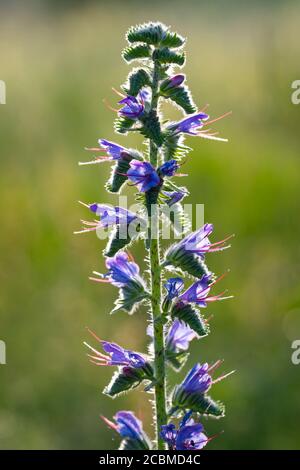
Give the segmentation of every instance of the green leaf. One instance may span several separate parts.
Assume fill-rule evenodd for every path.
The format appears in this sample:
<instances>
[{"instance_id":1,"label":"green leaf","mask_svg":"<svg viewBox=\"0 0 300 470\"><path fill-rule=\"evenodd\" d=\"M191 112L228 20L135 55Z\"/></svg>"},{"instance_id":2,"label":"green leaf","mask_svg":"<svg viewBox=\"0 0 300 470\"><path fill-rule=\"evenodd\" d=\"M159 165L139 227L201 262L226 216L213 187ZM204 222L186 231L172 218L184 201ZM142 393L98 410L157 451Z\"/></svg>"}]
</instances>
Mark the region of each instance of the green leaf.
<instances>
[{"instance_id":1,"label":"green leaf","mask_svg":"<svg viewBox=\"0 0 300 470\"><path fill-rule=\"evenodd\" d=\"M162 97L163 96L167 99L169 99L175 103L180 107L188 114L192 114L196 112L197 108L193 101L190 93L187 87L185 86L179 86L170 89L166 91L162 92Z\"/></svg>"},{"instance_id":2,"label":"green leaf","mask_svg":"<svg viewBox=\"0 0 300 470\"><path fill-rule=\"evenodd\" d=\"M160 42L160 45L172 48L177 48L183 46L183 45L185 42L185 38L184 38L175 32L166 31L164 34L164 36Z\"/></svg>"},{"instance_id":3,"label":"green leaf","mask_svg":"<svg viewBox=\"0 0 300 470\"><path fill-rule=\"evenodd\" d=\"M132 27L131 27L127 33L127 40L131 43L140 42L156 46L160 45L175 48L181 47L184 43L185 39L175 32L171 32L167 26L162 23L156 22L150 22Z\"/></svg>"},{"instance_id":4,"label":"green leaf","mask_svg":"<svg viewBox=\"0 0 300 470\"><path fill-rule=\"evenodd\" d=\"M209 327L201 315L199 310L195 308L189 304L184 304L179 302L173 306L171 313L172 317L177 318L185 323L192 329L196 332L199 337L203 337L209 334Z\"/></svg>"},{"instance_id":5,"label":"green leaf","mask_svg":"<svg viewBox=\"0 0 300 470\"><path fill-rule=\"evenodd\" d=\"M127 180L128 179L126 175L130 167L130 163L131 159L127 160L121 159L117 161L117 162L112 168L112 170L111 175L109 180L106 184L106 187L107 191L114 193L118 193L122 187L123 185Z\"/></svg>"},{"instance_id":6,"label":"green leaf","mask_svg":"<svg viewBox=\"0 0 300 470\"><path fill-rule=\"evenodd\" d=\"M209 396L205 394L196 392L192 393L186 392L179 386L175 386L172 395L172 405L175 409L179 409L183 411L190 410L206 416L212 416L218 418L225 416L225 408L224 404L219 401L215 401Z\"/></svg>"},{"instance_id":7,"label":"green leaf","mask_svg":"<svg viewBox=\"0 0 300 470\"><path fill-rule=\"evenodd\" d=\"M143 115L140 119L143 125L141 132L145 137L153 140L157 146L161 146L163 142L163 136L161 130L159 119L155 110L151 110L150 112Z\"/></svg>"},{"instance_id":8,"label":"green leaf","mask_svg":"<svg viewBox=\"0 0 300 470\"><path fill-rule=\"evenodd\" d=\"M104 388L103 393L111 397L114 397L127 391L138 386L142 382L143 378L140 373L138 369L133 369L128 370L128 373L123 373L122 367L119 370L115 372L109 384Z\"/></svg>"},{"instance_id":9,"label":"green leaf","mask_svg":"<svg viewBox=\"0 0 300 470\"><path fill-rule=\"evenodd\" d=\"M177 244L173 244L166 252L165 259L168 264L180 269L180 270L189 274L197 278L201 278L203 275L207 275L212 274L209 270L204 261L200 257L193 253L188 252L182 249L183 248L178 248Z\"/></svg>"},{"instance_id":10,"label":"green leaf","mask_svg":"<svg viewBox=\"0 0 300 470\"><path fill-rule=\"evenodd\" d=\"M142 69L134 69L129 75L125 84L121 86L127 95L136 96L143 87L152 85L151 84L151 80L149 75L146 70L141 68Z\"/></svg>"},{"instance_id":11,"label":"green leaf","mask_svg":"<svg viewBox=\"0 0 300 470\"><path fill-rule=\"evenodd\" d=\"M165 25L161 23L151 22L131 27L128 31L126 36L129 43L141 42L155 46L159 44L161 40L165 37L168 29Z\"/></svg>"},{"instance_id":12,"label":"green leaf","mask_svg":"<svg viewBox=\"0 0 300 470\"><path fill-rule=\"evenodd\" d=\"M151 450L151 446L149 438L148 440L142 441L135 439L131 438L127 438L122 440L120 446L119 445L119 450Z\"/></svg>"},{"instance_id":13,"label":"green leaf","mask_svg":"<svg viewBox=\"0 0 300 470\"><path fill-rule=\"evenodd\" d=\"M161 64L175 64L181 66L183 66L185 61L185 55L182 51L181 53L175 52L171 50L167 47L163 47L165 48L158 49L154 51L153 55L153 59L158 61Z\"/></svg>"},{"instance_id":14,"label":"green leaf","mask_svg":"<svg viewBox=\"0 0 300 470\"><path fill-rule=\"evenodd\" d=\"M151 56L152 50L151 52L151 47L147 45L138 45L136 46L130 46L126 48L122 51L122 55L125 61L129 62L133 60L140 59L150 58Z\"/></svg>"},{"instance_id":15,"label":"green leaf","mask_svg":"<svg viewBox=\"0 0 300 470\"><path fill-rule=\"evenodd\" d=\"M142 220L137 218L136 220L127 225L117 225L113 230L111 234L107 245L103 254L108 257L112 257L120 250L129 245L138 238L142 230Z\"/></svg>"},{"instance_id":16,"label":"green leaf","mask_svg":"<svg viewBox=\"0 0 300 470\"><path fill-rule=\"evenodd\" d=\"M115 306L111 313L115 313L119 310L123 310L130 314L133 314L135 310L139 303L140 303L147 298L149 294L145 289L145 286L134 280L132 282L124 287L119 289L120 294L118 299L115 302Z\"/></svg>"},{"instance_id":17,"label":"green leaf","mask_svg":"<svg viewBox=\"0 0 300 470\"><path fill-rule=\"evenodd\" d=\"M180 162L181 162L190 150L190 148L184 145L183 146L184 136L180 135L175 135L168 131L164 133L164 141L162 149L163 149L164 159L166 161L173 159L175 159Z\"/></svg>"},{"instance_id":18,"label":"green leaf","mask_svg":"<svg viewBox=\"0 0 300 470\"><path fill-rule=\"evenodd\" d=\"M176 372L180 371L185 364L189 356L189 353L185 351L176 354L176 353L166 350L166 359L169 364Z\"/></svg>"},{"instance_id":19,"label":"green leaf","mask_svg":"<svg viewBox=\"0 0 300 470\"><path fill-rule=\"evenodd\" d=\"M225 406L222 402L218 401L214 401L210 396L204 395L192 394L188 403L188 407L195 412L197 412L203 415L212 416L218 418L225 416Z\"/></svg>"},{"instance_id":20,"label":"green leaf","mask_svg":"<svg viewBox=\"0 0 300 470\"><path fill-rule=\"evenodd\" d=\"M128 130L132 128L136 122L135 120L129 118L123 117L117 117L114 123L114 128L115 132L122 134L126 134L128 131Z\"/></svg>"}]
</instances>

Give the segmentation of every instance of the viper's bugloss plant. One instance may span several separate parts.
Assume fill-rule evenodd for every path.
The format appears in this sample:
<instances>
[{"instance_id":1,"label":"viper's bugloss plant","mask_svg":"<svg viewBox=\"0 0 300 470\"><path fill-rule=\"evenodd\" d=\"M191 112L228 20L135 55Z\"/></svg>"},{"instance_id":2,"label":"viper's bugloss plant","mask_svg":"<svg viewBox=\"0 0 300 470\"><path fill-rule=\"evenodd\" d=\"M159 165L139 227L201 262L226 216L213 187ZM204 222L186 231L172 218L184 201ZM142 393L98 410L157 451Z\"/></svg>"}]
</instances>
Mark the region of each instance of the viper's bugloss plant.
<instances>
[{"instance_id":1,"label":"viper's bugloss plant","mask_svg":"<svg viewBox=\"0 0 300 470\"><path fill-rule=\"evenodd\" d=\"M122 88L115 124L116 133L126 135L130 132L140 133L147 144L147 152L131 149L104 139L98 139L98 146L86 149L97 154L93 160L79 163L83 165L110 162L114 164L106 189L112 193L119 193L126 183L137 188L136 201L139 208L133 212L121 207L98 203L83 204L97 219L82 222L84 227L78 232L87 232L100 229L112 229L104 254L107 273L94 272L90 279L100 283L110 283L120 291L113 312L124 310L131 315L143 304L149 306L150 320L147 330L151 340L147 354L133 351L117 344L100 339L92 332L99 349L87 343L89 360L96 365L117 367L112 379L104 390L104 394L114 397L143 384L143 391L152 394L155 436L152 441L145 433L141 422L131 411L119 411L111 422L106 416L103 420L123 438L120 449L151 449L200 450L213 438L207 436L200 421L202 416L223 417L225 412L224 405L207 395L215 383L230 375L228 373L214 379L214 372L223 362L196 364L172 391L167 388L168 367L180 372L188 359L190 342L207 336L210 330L207 317L201 312L210 302L226 299L224 293L211 294L212 287L224 276L216 277L206 265L206 254L226 249L228 238L212 243L209 238L213 230L213 224L208 224L189 234L189 226L182 205L182 199L189 194L187 189L176 184L173 179L180 175L180 166L191 149L185 145L185 138L190 136L219 141L227 141L211 129L211 124L229 113L211 120L206 111L207 106L198 110L187 85L185 75L174 72L174 68L183 66L185 61L184 47L185 39L163 24L151 22L130 28L126 37L129 44L122 53L126 63L135 62L139 65L131 71ZM176 235L178 230L174 214L178 214L183 222L183 238L167 248L164 255L161 248L161 227L168 217ZM149 274L144 275L127 248L137 239L144 239ZM174 103L185 115L177 122L169 122L160 112L160 103L165 100ZM173 278L168 273L174 271Z\"/></svg>"}]
</instances>

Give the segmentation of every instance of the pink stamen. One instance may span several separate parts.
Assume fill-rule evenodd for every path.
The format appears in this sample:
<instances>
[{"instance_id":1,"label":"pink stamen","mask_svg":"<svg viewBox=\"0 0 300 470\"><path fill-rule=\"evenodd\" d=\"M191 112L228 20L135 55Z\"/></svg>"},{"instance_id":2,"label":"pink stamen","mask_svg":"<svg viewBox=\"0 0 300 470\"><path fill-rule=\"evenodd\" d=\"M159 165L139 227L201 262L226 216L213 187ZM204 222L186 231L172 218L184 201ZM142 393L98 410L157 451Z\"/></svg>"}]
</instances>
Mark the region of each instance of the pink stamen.
<instances>
[{"instance_id":1,"label":"pink stamen","mask_svg":"<svg viewBox=\"0 0 300 470\"><path fill-rule=\"evenodd\" d=\"M228 236L222 240L221 240L217 242L212 243L208 246L214 247L212 246L216 246L222 244L223 244L228 240L231 238L232 238L236 235L234 234L232 234Z\"/></svg>"},{"instance_id":2,"label":"pink stamen","mask_svg":"<svg viewBox=\"0 0 300 470\"><path fill-rule=\"evenodd\" d=\"M98 152L102 151L100 152L104 151L105 153L105 150L103 148L99 147L84 147L84 150L89 151Z\"/></svg>"},{"instance_id":3,"label":"pink stamen","mask_svg":"<svg viewBox=\"0 0 300 470\"><path fill-rule=\"evenodd\" d=\"M221 366L224 361L223 359L217 361L208 368L208 373L209 371L211 375L215 370Z\"/></svg>"},{"instance_id":4,"label":"pink stamen","mask_svg":"<svg viewBox=\"0 0 300 470\"><path fill-rule=\"evenodd\" d=\"M118 114L119 110L117 109L112 107L106 99L105 98L102 100L106 107L112 111L115 112L117 112Z\"/></svg>"},{"instance_id":5,"label":"pink stamen","mask_svg":"<svg viewBox=\"0 0 300 470\"><path fill-rule=\"evenodd\" d=\"M135 262L135 260L132 254L129 250L125 250L127 251L127 253L129 261L134 262Z\"/></svg>"},{"instance_id":6,"label":"pink stamen","mask_svg":"<svg viewBox=\"0 0 300 470\"><path fill-rule=\"evenodd\" d=\"M101 415L100 416L100 417L105 423L109 427L117 432L118 430L118 425L106 418L105 416Z\"/></svg>"},{"instance_id":7,"label":"pink stamen","mask_svg":"<svg viewBox=\"0 0 300 470\"><path fill-rule=\"evenodd\" d=\"M226 117L227 117L227 116L232 114L232 111L228 111L230 112L227 112L220 116L212 120L205 123L205 125L207 125L213 123Z\"/></svg>"},{"instance_id":8,"label":"pink stamen","mask_svg":"<svg viewBox=\"0 0 300 470\"><path fill-rule=\"evenodd\" d=\"M209 287L211 287L221 280L229 274L229 269L228 271L224 273L221 275L211 283Z\"/></svg>"},{"instance_id":9,"label":"pink stamen","mask_svg":"<svg viewBox=\"0 0 300 470\"><path fill-rule=\"evenodd\" d=\"M102 340L97 336L95 332L94 332L88 327L86 327L86 328L90 335L94 337L98 342L102 343Z\"/></svg>"},{"instance_id":10,"label":"pink stamen","mask_svg":"<svg viewBox=\"0 0 300 470\"><path fill-rule=\"evenodd\" d=\"M118 95L123 98L127 97L126 96L126 95L120 92L113 87L112 86L112 90Z\"/></svg>"},{"instance_id":11,"label":"pink stamen","mask_svg":"<svg viewBox=\"0 0 300 470\"><path fill-rule=\"evenodd\" d=\"M199 112L201 113L205 111L209 106L209 104L206 104Z\"/></svg>"}]
</instances>

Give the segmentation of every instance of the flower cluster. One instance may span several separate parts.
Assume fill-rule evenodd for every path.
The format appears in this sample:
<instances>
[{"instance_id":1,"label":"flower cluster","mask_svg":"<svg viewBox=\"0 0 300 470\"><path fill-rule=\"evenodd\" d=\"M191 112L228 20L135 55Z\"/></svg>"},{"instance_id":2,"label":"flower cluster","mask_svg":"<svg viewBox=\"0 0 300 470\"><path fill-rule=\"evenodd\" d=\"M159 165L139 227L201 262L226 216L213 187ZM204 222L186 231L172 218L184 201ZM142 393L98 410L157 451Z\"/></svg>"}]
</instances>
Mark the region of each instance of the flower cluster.
<instances>
[{"instance_id":1,"label":"flower cluster","mask_svg":"<svg viewBox=\"0 0 300 470\"><path fill-rule=\"evenodd\" d=\"M168 396L166 379L169 366L179 373L188 359L191 342L206 337L209 333L209 322L202 312L210 302L226 299L225 291L215 294L211 292L215 284L225 276L217 278L206 266L206 255L227 249L229 236L218 242L210 242L214 225L207 224L168 247L163 257L161 249L160 222L166 223L166 214L176 210L185 216L181 200L188 195L188 189L176 185L174 177L183 176L178 172L183 158L190 149L184 145L185 138L190 136L219 141L227 141L211 130L210 125L228 114L211 120L205 107L199 110L195 105L183 74L174 74L174 67L183 65L186 59L182 48L186 39L162 24L150 22L130 28L127 34L128 45L122 53L126 62L140 61L140 66L133 69L122 87L121 98L116 109L115 133L126 135L133 131L143 136L147 144L147 151L143 152L103 139L98 139L98 146L86 150L94 153L94 159L79 163L85 165L112 162L113 166L106 188L110 193L119 193L125 184L136 189L137 214L122 207L99 203L83 204L93 215L94 220L82 221L83 228L76 233L108 229L112 232L104 253L107 273L92 272L91 281L110 284L116 287L119 293L113 312L121 310L131 314L143 303L150 307L150 323L146 329L152 340L147 354L123 347L116 343L102 340L89 330L101 350L85 342L90 362L98 366L108 366L116 368L110 383L103 389L104 394L113 397L142 385L145 392L154 395L154 420L156 434L153 442L144 432L142 422L130 411L118 411L112 421L103 416L104 422L122 437L120 449L143 449L200 450L213 438L207 436L201 423L203 416L224 417L224 405L207 395L214 384L232 373L224 374L215 379L214 373L223 361L212 364L197 362ZM133 223L138 234L144 234L150 280L141 273L139 266L127 249L139 237L128 230ZM184 111L184 117L176 123L163 118L159 110L160 100L168 100ZM172 215L167 216L175 234L177 229ZM174 277L168 277L171 270ZM173 422L179 418L179 425Z\"/></svg>"}]
</instances>

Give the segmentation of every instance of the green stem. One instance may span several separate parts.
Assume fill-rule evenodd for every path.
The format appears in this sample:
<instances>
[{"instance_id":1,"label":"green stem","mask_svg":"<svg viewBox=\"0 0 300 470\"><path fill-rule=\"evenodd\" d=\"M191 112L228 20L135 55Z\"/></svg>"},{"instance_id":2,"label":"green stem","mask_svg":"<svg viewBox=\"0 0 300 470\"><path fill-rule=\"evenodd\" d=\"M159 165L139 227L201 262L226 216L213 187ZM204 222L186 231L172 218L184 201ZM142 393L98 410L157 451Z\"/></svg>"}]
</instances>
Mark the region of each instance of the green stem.
<instances>
[{"instance_id":1,"label":"green stem","mask_svg":"<svg viewBox=\"0 0 300 470\"><path fill-rule=\"evenodd\" d=\"M155 419L156 425L156 441L157 449L160 450L166 449L163 441L160 437L161 426L167 423L166 404L166 389L165 366L164 326L161 320L161 279L160 256L160 249L158 235L158 226L151 232L150 249L150 261L151 283L152 298L151 302L153 327L154 331L154 362L156 382L155 387L155 411L156 415ZM158 213L152 215L152 224L156 226L156 219L158 222Z\"/></svg>"},{"instance_id":2,"label":"green stem","mask_svg":"<svg viewBox=\"0 0 300 470\"><path fill-rule=\"evenodd\" d=\"M160 437L161 426L167 424L166 401L166 385L165 362L164 324L161 320L161 278L160 255L159 224L159 210L157 204L152 204L148 210L149 222L150 256L151 288L151 305L154 336L154 360L155 376L156 380L155 385L155 413L156 435L156 450L165 450L165 443ZM158 64L154 63L152 87L152 97L151 108L156 111L158 103ZM154 142L150 139L150 161L152 165L156 167L158 163L158 148Z\"/></svg>"}]
</instances>

